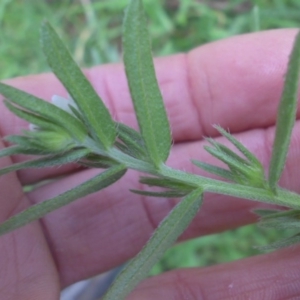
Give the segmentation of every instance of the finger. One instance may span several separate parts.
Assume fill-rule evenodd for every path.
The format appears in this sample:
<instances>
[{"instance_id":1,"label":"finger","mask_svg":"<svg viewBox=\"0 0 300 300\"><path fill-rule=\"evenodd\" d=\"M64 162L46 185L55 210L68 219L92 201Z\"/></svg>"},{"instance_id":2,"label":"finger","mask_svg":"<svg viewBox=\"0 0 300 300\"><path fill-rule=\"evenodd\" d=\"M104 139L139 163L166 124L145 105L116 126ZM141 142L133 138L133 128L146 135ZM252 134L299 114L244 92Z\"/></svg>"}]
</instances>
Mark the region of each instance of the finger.
<instances>
[{"instance_id":1,"label":"finger","mask_svg":"<svg viewBox=\"0 0 300 300\"><path fill-rule=\"evenodd\" d=\"M1 299L57 299L59 295L59 281L57 271L55 267L42 230L38 223L33 223L9 235L0 237L0 281ZM15 213L28 207L29 201L23 193L22 188L15 174L8 174L7 176L0 179L0 188L1 192L0 199L0 223ZM3 158L0 163L0 168L4 167L10 163L9 158ZM2 145L0 140L0 147Z\"/></svg>"},{"instance_id":2,"label":"finger","mask_svg":"<svg viewBox=\"0 0 300 300\"><path fill-rule=\"evenodd\" d=\"M173 271L145 280L126 300L149 299L170 299L174 300L189 299L214 300L225 299L270 299L274 300L291 299L298 299L300 292L300 283L299 285L300 274L299 270L300 262L299 246L278 251L273 253L245 259L231 263L199 269L200 268L186 269Z\"/></svg>"},{"instance_id":3,"label":"finger","mask_svg":"<svg viewBox=\"0 0 300 300\"><path fill-rule=\"evenodd\" d=\"M186 55L182 54L158 59L156 63L156 69L159 82L167 108L172 130L173 137L175 142L180 142L199 139L204 135L217 135L211 125L216 123L235 132L261 127L269 126L274 123L278 101L281 92L286 65L296 30L276 30L240 36L206 45L198 48ZM108 65L90 69L86 73L96 90L100 94L112 113L115 119L135 127L135 119L123 67L119 65ZM42 75L16 79L8 82L17 87L33 93L38 96L48 99L54 94L66 95L61 85L50 73ZM24 123L12 117L8 112L0 121L3 135L19 132ZM65 168L27 173L20 179L24 178L37 180L41 176L64 173Z\"/></svg>"},{"instance_id":4,"label":"finger","mask_svg":"<svg viewBox=\"0 0 300 300\"><path fill-rule=\"evenodd\" d=\"M131 193L128 189L136 186L138 178L135 173L130 172L116 184L100 192L86 197L47 215L41 220L46 236L60 273L62 286L64 286L105 271L124 263L138 253L153 233L157 226L170 210L179 201L175 199L142 198ZM206 194L205 202L198 215L182 238L189 238L209 233L219 229L223 230L253 221L255 217L249 212L249 208L260 207L258 203L239 200L216 195ZM57 183L44 186L41 190L31 193L30 197L33 202L42 200L45 194L49 197L56 195L67 187L75 186L79 183L96 174L97 170L87 170L64 179Z\"/></svg>"},{"instance_id":5,"label":"finger","mask_svg":"<svg viewBox=\"0 0 300 300\"><path fill-rule=\"evenodd\" d=\"M0 286L2 299L43 299L50 300L59 298L60 288L58 274L40 226L36 224L32 224L20 230L9 235L0 237L0 251L1 255L0 266Z\"/></svg>"}]
</instances>

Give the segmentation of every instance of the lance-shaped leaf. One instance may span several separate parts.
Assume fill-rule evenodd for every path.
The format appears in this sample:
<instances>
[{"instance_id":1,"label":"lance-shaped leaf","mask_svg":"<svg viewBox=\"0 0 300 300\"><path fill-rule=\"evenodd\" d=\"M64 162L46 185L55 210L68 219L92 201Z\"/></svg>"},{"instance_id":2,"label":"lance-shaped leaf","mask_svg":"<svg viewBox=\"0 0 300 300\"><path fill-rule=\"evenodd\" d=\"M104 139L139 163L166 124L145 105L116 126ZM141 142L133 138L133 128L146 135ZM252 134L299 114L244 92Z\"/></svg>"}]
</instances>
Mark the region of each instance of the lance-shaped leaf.
<instances>
[{"instance_id":1,"label":"lance-shaped leaf","mask_svg":"<svg viewBox=\"0 0 300 300\"><path fill-rule=\"evenodd\" d=\"M186 195L188 193L183 191L177 190L169 190L157 192L152 191L148 191L140 190L130 189L130 191L136 194L142 195L144 196L157 197L174 198L180 198Z\"/></svg>"},{"instance_id":2,"label":"lance-shaped leaf","mask_svg":"<svg viewBox=\"0 0 300 300\"><path fill-rule=\"evenodd\" d=\"M38 168L51 167L65 164L78 161L78 160L87 155L90 151L87 149L78 149L76 150L72 150L68 152L62 153L55 155L40 158L23 162L14 164L10 166L0 169L0 176L15 171L27 168Z\"/></svg>"},{"instance_id":3,"label":"lance-shaped leaf","mask_svg":"<svg viewBox=\"0 0 300 300\"><path fill-rule=\"evenodd\" d=\"M44 144L42 144L38 143L35 139L29 138L28 136L16 135L9 135L11 136L6 136L4 139L9 142L15 144L19 147L20 151L19 153L26 154L34 154L38 155L53 154L54 151L51 149L46 149ZM9 155L13 155L13 152L12 154Z\"/></svg>"},{"instance_id":4,"label":"lance-shaped leaf","mask_svg":"<svg viewBox=\"0 0 300 300\"><path fill-rule=\"evenodd\" d=\"M235 146L249 161L252 165L262 166L260 162L254 154L250 152L247 148L232 135L222 128L222 127L215 125L214 128L215 128Z\"/></svg>"},{"instance_id":5,"label":"lance-shaped leaf","mask_svg":"<svg viewBox=\"0 0 300 300\"><path fill-rule=\"evenodd\" d=\"M147 151L145 147L144 141L141 135L133 129L121 123L117 123L117 125L118 139L123 142L123 143L127 149L128 152L133 154L134 157L139 158L145 160L148 158ZM118 144L118 145L115 146L119 147L122 151L122 145Z\"/></svg>"},{"instance_id":6,"label":"lance-shaped leaf","mask_svg":"<svg viewBox=\"0 0 300 300\"><path fill-rule=\"evenodd\" d=\"M261 217L261 218L258 224L260 227L267 228L271 228L283 230L289 230L294 233L296 232L297 234L284 239L280 239L277 241L268 245L255 247L262 251L279 249L280 248L289 246L300 242L300 236L299 232L300 228L300 210L298 209L283 210L273 209L262 209L260 210L254 210L255 213Z\"/></svg>"},{"instance_id":7,"label":"lance-shaped leaf","mask_svg":"<svg viewBox=\"0 0 300 300\"><path fill-rule=\"evenodd\" d=\"M169 124L162 98L155 75L154 65L152 59L150 42L146 24L146 18L143 9L142 0L133 0L130 3L125 16L124 25L124 37L123 41L124 53L124 61L129 87L138 121L140 129L150 157L153 163L158 166L168 158L171 145L171 137Z\"/></svg>"},{"instance_id":8,"label":"lance-shaped leaf","mask_svg":"<svg viewBox=\"0 0 300 300\"><path fill-rule=\"evenodd\" d=\"M295 229L299 230L300 228L300 210L295 209L287 210L276 210L272 209L274 210L255 210L254 212L260 216L261 218L258 224L262 227L270 227L282 229Z\"/></svg>"},{"instance_id":9,"label":"lance-shaped leaf","mask_svg":"<svg viewBox=\"0 0 300 300\"><path fill-rule=\"evenodd\" d=\"M110 115L108 110L90 83L73 60L69 52L60 39L52 27L46 22L42 25L41 35L41 39L43 51L47 58L49 64L55 74L62 83L76 103L81 112L86 124L89 126L89 130L93 136L105 149L109 149L115 141L116 133L115 125Z\"/></svg>"},{"instance_id":10,"label":"lance-shaped leaf","mask_svg":"<svg viewBox=\"0 0 300 300\"><path fill-rule=\"evenodd\" d=\"M146 184L149 186L154 186L166 188L170 189L179 190L183 192L189 192L196 188L198 186L193 186L183 182L168 178L148 177L141 177L139 181L140 181L140 183Z\"/></svg>"},{"instance_id":11,"label":"lance-shaped leaf","mask_svg":"<svg viewBox=\"0 0 300 300\"><path fill-rule=\"evenodd\" d=\"M121 178L126 172L126 168L122 165L118 165L107 170L87 181L70 190L63 193L53 198L32 206L24 211L12 217L0 225L0 236L25 225L40 218L49 213L61 207L70 203L75 200L85 196L89 194L94 193L112 184Z\"/></svg>"},{"instance_id":12,"label":"lance-shaped leaf","mask_svg":"<svg viewBox=\"0 0 300 300\"><path fill-rule=\"evenodd\" d=\"M78 161L79 164L87 167L96 168L108 168L120 164L113 159L109 157L95 154L93 153L91 153Z\"/></svg>"},{"instance_id":13,"label":"lance-shaped leaf","mask_svg":"<svg viewBox=\"0 0 300 300\"><path fill-rule=\"evenodd\" d=\"M296 37L291 55L290 55L287 73L286 76L283 91L278 109L276 124L275 140L274 141L269 171L269 184L271 189L276 192L277 183L282 173L285 163L291 137L292 129L294 125L296 115L299 77L300 73L300 31Z\"/></svg>"},{"instance_id":14,"label":"lance-shaped leaf","mask_svg":"<svg viewBox=\"0 0 300 300\"><path fill-rule=\"evenodd\" d=\"M14 145L0 150L0 158L2 157L20 154L27 155L40 155L53 154L53 152L51 151L44 151L44 152L39 149L35 149L23 147L19 145Z\"/></svg>"},{"instance_id":15,"label":"lance-shaped leaf","mask_svg":"<svg viewBox=\"0 0 300 300\"><path fill-rule=\"evenodd\" d=\"M262 227L268 228L285 229L296 229L300 230L300 220L296 218L286 217L278 217L280 218L267 219L260 221L259 226Z\"/></svg>"},{"instance_id":16,"label":"lance-shaped leaf","mask_svg":"<svg viewBox=\"0 0 300 300\"><path fill-rule=\"evenodd\" d=\"M213 156L226 163L231 170L235 170L241 173L242 175L245 171L246 173L247 164L242 163L240 160L240 158L236 160L233 156L230 155L222 150L218 148L208 147L210 146L204 146L204 149L208 152Z\"/></svg>"},{"instance_id":17,"label":"lance-shaped leaf","mask_svg":"<svg viewBox=\"0 0 300 300\"><path fill-rule=\"evenodd\" d=\"M39 127L41 129L58 131L60 127L54 123L40 116L25 110L21 109L15 105L6 100L4 102L7 108L17 116L27 121L31 124L33 124Z\"/></svg>"},{"instance_id":18,"label":"lance-shaped leaf","mask_svg":"<svg viewBox=\"0 0 300 300\"><path fill-rule=\"evenodd\" d=\"M206 138L206 142L207 140L212 146L218 150L218 152L222 152L223 153L227 156L235 161L236 161L242 164L249 164L245 159L241 157L236 153L224 145L218 142L211 138Z\"/></svg>"},{"instance_id":19,"label":"lance-shaped leaf","mask_svg":"<svg viewBox=\"0 0 300 300\"><path fill-rule=\"evenodd\" d=\"M198 188L189 194L180 202L175 207L170 213L162 222L146 245L142 250L127 266L120 274L112 285L110 289L104 297L103 300L123 300L137 284L147 276L152 267L163 255L166 250L172 245L188 226L197 213L202 203L202 189Z\"/></svg>"},{"instance_id":20,"label":"lance-shaped leaf","mask_svg":"<svg viewBox=\"0 0 300 300\"><path fill-rule=\"evenodd\" d=\"M17 154L19 154L23 153L22 148L18 146L10 146L12 147L8 147L0 150L0 158L2 157L9 156Z\"/></svg>"},{"instance_id":21,"label":"lance-shaped leaf","mask_svg":"<svg viewBox=\"0 0 300 300\"><path fill-rule=\"evenodd\" d=\"M129 139L135 142L136 146L134 146L138 148L141 150L145 150L145 147L143 139L140 133L136 131L130 127L122 123L116 123L117 127L118 135L119 138L127 144L126 142L128 138Z\"/></svg>"},{"instance_id":22,"label":"lance-shaped leaf","mask_svg":"<svg viewBox=\"0 0 300 300\"><path fill-rule=\"evenodd\" d=\"M235 179L231 171L209 164L195 160L192 160L192 163L198 167L210 173L232 181L235 181Z\"/></svg>"},{"instance_id":23,"label":"lance-shaped leaf","mask_svg":"<svg viewBox=\"0 0 300 300\"><path fill-rule=\"evenodd\" d=\"M297 234L292 236L267 245L263 246L256 246L255 248L261 251L268 251L277 250L282 248L287 247L300 243L300 233Z\"/></svg>"},{"instance_id":24,"label":"lance-shaped leaf","mask_svg":"<svg viewBox=\"0 0 300 300\"><path fill-rule=\"evenodd\" d=\"M87 134L84 126L79 120L63 110L41 99L22 91L2 83L0 83L0 93L10 101L16 104L22 108L34 113L65 129L70 135L81 141L84 140ZM8 106L12 110L12 105Z\"/></svg>"},{"instance_id":25,"label":"lance-shaped leaf","mask_svg":"<svg viewBox=\"0 0 300 300\"><path fill-rule=\"evenodd\" d=\"M271 216L275 213L282 212L282 210L276 209L254 209L253 212L254 213L260 217L262 218L265 217Z\"/></svg>"}]
</instances>

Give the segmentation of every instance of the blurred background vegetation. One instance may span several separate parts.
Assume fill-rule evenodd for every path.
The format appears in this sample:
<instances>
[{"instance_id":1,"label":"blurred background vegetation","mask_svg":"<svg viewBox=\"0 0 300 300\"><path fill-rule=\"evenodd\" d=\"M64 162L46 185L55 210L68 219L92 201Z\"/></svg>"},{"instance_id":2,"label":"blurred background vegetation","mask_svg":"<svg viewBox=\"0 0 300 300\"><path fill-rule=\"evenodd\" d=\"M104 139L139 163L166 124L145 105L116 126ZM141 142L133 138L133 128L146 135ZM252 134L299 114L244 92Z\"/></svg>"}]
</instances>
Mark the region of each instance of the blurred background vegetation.
<instances>
[{"instance_id":1,"label":"blurred background vegetation","mask_svg":"<svg viewBox=\"0 0 300 300\"><path fill-rule=\"evenodd\" d=\"M121 60L121 27L123 12L128 0L76 0L72 1L46 0L35 1L23 0L0 0L0 79L47 71L50 71L39 47L39 28L42 21L48 19L60 34L81 67L87 67L93 65ZM243 33L274 28L295 27L300 27L300 0L294 0L187 0L144 0L146 9L149 16L149 27L152 38L154 56L163 55L189 50L196 46L212 41ZM285 236L285 232L278 233L273 230L262 230L251 225L239 229L187 242L170 249L161 262L153 268L152 274L156 274L162 271L180 267L204 266L237 259L260 253L252 246L267 244L277 239L279 234Z\"/></svg>"},{"instance_id":2,"label":"blurred background vegetation","mask_svg":"<svg viewBox=\"0 0 300 300\"><path fill-rule=\"evenodd\" d=\"M100 0L96 1L88 0L47 0L34 1L24 0L0 0L0 56L1 60L0 79L46 71L48 68L39 47L39 28L42 21L46 19L57 29L65 42L69 47L77 62L83 67L120 60L121 56L121 41L123 12L128 0ZM300 21L300 0L294 0L170 0L144 0L149 19L150 30L153 41L153 51L155 55L164 55L181 51L187 51L198 45L242 33L273 28L292 27L299 27Z\"/></svg>"}]
</instances>

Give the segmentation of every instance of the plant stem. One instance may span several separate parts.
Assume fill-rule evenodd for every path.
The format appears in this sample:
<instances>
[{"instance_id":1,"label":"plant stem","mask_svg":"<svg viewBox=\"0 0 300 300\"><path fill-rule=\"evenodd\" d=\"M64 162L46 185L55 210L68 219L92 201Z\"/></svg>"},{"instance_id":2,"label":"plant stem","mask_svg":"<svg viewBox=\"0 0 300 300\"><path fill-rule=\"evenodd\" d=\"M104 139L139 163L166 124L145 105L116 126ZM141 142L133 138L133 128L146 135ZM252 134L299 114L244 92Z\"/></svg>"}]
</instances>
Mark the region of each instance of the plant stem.
<instances>
[{"instance_id":1,"label":"plant stem","mask_svg":"<svg viewBox=\"0 0 300 300\"><path fill-rule=\"evenodd\" d=\"M251 200L280 205L296 209L300 209L300 195L278 187L277 194L273 194L271 190L232 183L222 181L205 177L174 169L162 163L159 169L155 168L151 163L139 160L128 155L115 148L114 148L109 151L109 156L119 162L126 165L127 168L150 174L156 176L171 179L194 186L196 188L202 188L204 192L210 192L228 195L235 197L244 198Z\"/></svg>"},{"instance_id":2,"label":"plant stem","mask_svg":"<svg viewBox=\"0 0 300 300\"><path fill-rule=\"evenodd\" d=\"M204 192L211 192L228 195L236 197L240 197L252 200L268 203L287 206L287 207L299 209L300 207L300 195L286 190L278 187L278 191L276 195L267 189L257 188L239 184L226 182L209 178L204 177L173 169L165 165L163 165L160 171L160 175L164 177L174 179L197 186L203 188Z\"/></svg>"}]
</instances>

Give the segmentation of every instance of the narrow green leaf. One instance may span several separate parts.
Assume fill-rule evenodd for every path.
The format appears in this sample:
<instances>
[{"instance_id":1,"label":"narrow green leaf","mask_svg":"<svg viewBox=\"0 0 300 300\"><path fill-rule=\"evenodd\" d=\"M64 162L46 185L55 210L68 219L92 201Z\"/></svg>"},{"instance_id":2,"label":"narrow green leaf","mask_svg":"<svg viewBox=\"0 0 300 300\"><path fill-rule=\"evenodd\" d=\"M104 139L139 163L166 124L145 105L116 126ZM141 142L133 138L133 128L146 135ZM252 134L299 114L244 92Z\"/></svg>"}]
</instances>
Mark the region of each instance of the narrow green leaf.
<instances>
[{"instance_id":1,"label":"narrow green leaf","mask_svg":"<svg viewBox=\"0 0 300 300\"><path fill-rule=\"evenodd\" d=\"M28 142L29 137L20 135L10 135L8 136L7 136L3 139L5 140L11 143L12 143L25 147L29 147Z\"/></svg>"},{"instance_id":2,"label":"narrow green leaf","mask_svg":"<svg viewBox=\"0 0 300 300\"><path fill-rule=\"evenodd\" d=\"M84 140L87 134L85 128L81 122L70 114L59 108L41 99L17 89L7 85L0 83L0 93L5 97L12 102L25 109L29 111L37 114L65 129L69 134L80 141Z\"/></svg>"},{"instance_id":3,"label":"narrow green leaf","mask_svg":"<svg viewBox=\"0 0 300 300\"><path fill-rule=\"evenodd\" d=\"M107 170L87 181L70 190L55 197L38 204L32 206L26 210L12 217L0 225L0 236L25 225L40 218L49 213L61 207L70 203L75 200L83 197L89 194L94 193L112 184L121 178L125 174L126 170L123 165L118 165Z\"/></svg>"},{"instance_id":4,"label":"narrow green leaf","mask_svg":"<svg viewBox=\"0 0 300 300\"><path fill-rule=\"evenodd\" d=\"M133 157L137 157L138 155L139 154L135 152L130 150L126 145L118 141L115 142L115 147L119 149L122 152L128 155Z\"/></svg>"},{"instance_id":5,"label":"narrow green leaf","mask_svg":"<svg viewBox=\"0 0 300 300\"><path fill-rule=\"evenodd\" d=\"M202 162L196 160L192 160L192 163L198 167L208 172L216 175L229 180L234 181L235 181L235 179L231 172L225 169L212 165Z\"/></svg>"},{"instance_id":6,"label":"narrow green leaf","mask_svg":"<svg viewBox=\"0 0 300 300\"><path fill-rule=\"evenodd\" d=\"M87 155L90 151L87 149L80 149L76 150L71 150L71 151L60 154L44 157L19 163L14 164L10 166L0 169L0 176L1 176L10 172L16 171L21 169L30 168L39 168L56 166L78 161L81 158Z\"/></svg>"},{"instance_id":7,"label":"narrow green leaf","mask_svg":"<svg viewBox=\"0 0 300 300\"><path fill-rule=\"evenodd\" d=\"M4 139L7 141L18 145L22 151L21 153L28 154L35 154L40 155L49 154L53 153L53 151L45 149L44 145L39 144L37 141L27 136L15 135L9 135L11 136L6 136Z\"/></svg>"},{"instance_id":8,"label":"narrow green leaf","mask_svg":"<svg viewBox=\"0 0 300 300\"><path fill-rule=\"evenodd\" d=\"M263 220L269 219L280 218L292 218L299 219L300 221L300 210L298 209L283 210L275 209L265 209L261 210L254 210L255 213L263 217Z\"/></svg>"},{"instance_id":9,"label":"narrow green leaf","mask_svg":"<svg viewBox=\"0 0 300 300\"><path fill-rule=\"evenodd\" d=\"M140 129L150 157L152 161L157 167L168 158L171 145L171 137L169 123L162 98L155 75L154 65L152 59L150 41L146 23L146 17L143 8L142 0L131 0L127 10L124 22L124 38L123 42L124 48L124 60L126 73L131 94Z\"/></svg>"},{"instance_id":10,"label":"narrow green leaf","mask_svg":"<svg viewBox=\"0 0 300 300\"><path fill-rule=\"evenodd\" d=\"M286 210L278 209L256 209L252 211L260 217L264 218L273 218L273 216L281 216L282 213L286 214L284 213L288 212Z\"/></svg>"},{"instance_id":11,"label":"narrow green leaf","mask_svg":"<svg viewBox=\"0 0 300 300\"><path fill-rule=\"evenodd\" d=\"M238 161L227 155L227 153L225 153L215 148L210 147L208 146L204 146L204 149L208 152L213 156L217 158L223 162L227 164L232 171L237 171L243 174L247 172L247 166L243 165L240 161Z\"/></svg>"},{"instance_id":12,"label":"narrow green leaf","mask_svg":"<svg viewBox=\"0 0 300 300\"><path fill-rule=\"evenodd\" d=\"M125 136L136 142L140 148L145 149L145 146L144 141L140 133L135 130L132 128L122 123L116 122L117 129L118 133L118 137L124 138L122 137Z\"/></svg>"},{"instance_id":13,"label":"narrow green leaf","mask_svg":"<svg viewBox=\"0 0 300 300\"><path fill-rule=\"evenodd\" d=\"M127 155L137 159L141 161L149 161L147 155L145 155L145 152L140 153L139 149L135 148L135 147L132 142L131 146L127 144L126 146L123 142L116 141L115 143L115 147L119 149L122 152Z\"/></svg>"},{"instance_id":14,"label":"narrow green leaf","mask_svg":"<svg viewBox=\"0 0 300 300\"><path fill-rule=\"evenodd\" d=\"M289 60L288 68L285 80L284 87L277 113L276 128L275 137L269 170L269 184L271 189L276 192L277 183L281 176L284 167L289 146L296 115L297 105L299 76L300 74L300 32L298 32L294 44Z\"/></svg>"},{"instance_id":15,"label":"narrow green leaf","mask_svg":"<svg viewBox=\"0 0 300 300\"><path fill-rule=\"evenodd\" d=\"M141 177L139 181L140 181L140 183L146 184L149 186L154 186L172 189L179 190L185 192L189 192L196 188L198 186L192 186L186 183L172 179L167 178L147 177Z\"/></svg>"},{"instance_id":16,"label":"narrow green leaf","mask_svg":"<svg viewBox=\"0 0 300 300\"><path fill-rule=\"evenodd\" d=\"M93 162L84 160L80 160L79 162L78 160L78 164L79 164L85 167L91 168L95 168L106 169L116 164L111 164L108 162Z\"/></svg>"},{"instance_id":17,"label":"narrow green leaf","mask_svg":"<svg viewBox=\"0 0 300 300\"><path fill-rule=\"evenodd\" d=\"M237 162L243 165L249 165L248 161L247 161L241 157L236 153L227 147L222 144L217 142L214 140L210 138L207 138L209 139L205 139L212 145L220 152L224 154L232 159Z\"/></svg>"},{"instance_id":18,"label":"narrow green leaf","mask_svg":"<svg viewBox=\"0 0 300 300\"><path fill-rule=\"evenodd\" d=\"M70 54L54 30L49 23L45 22L42 27L41 34L41 39L43 51L47 58L49 64L55 74L59 79L67 90L76 103L84 118L89 127L89 129L95 139L99 141L105 149L110 149L115 140L116 134L115 125L110 115L108 110L90 83L83 74L72 58Z\"/></svg>"},{"instance_id":19,"label":"narrow green leaf","mask_svg":"<svg viewBox=\"0 0 300 300\"><path fill-rule=\"evenodd\" d=\"M22 148L18 146L10 146L12 147L8 147L0 150L0 158L2 157L9 156L17 154L21 154L22 152Z\"/></svg>"},{"instance_id":20,"label":"narrow green leaf","mask_svg":"<svg viewBox=\"0 0 300 300\"><path fill-rule=\"evenodd\" d=\"M94 154L93 152L82 159L79 160L78 163L85 166L95 168L106 168L114 166L118 164L116 161L108 157Z\"/></svg>"},{"instance_id":21,"label":"narrow green leaf","mask_svg":"<svg viewBox=\"0 0 300 300\"><path fill-rule=\"evenodd\" d=\"M52 152L46 152L48 153L43 152L39 149L27 148L25 148L19 145L14 145L0 150L0 158L6 156L21 154L26 155L39 155L52 154Z\"/></svg>"},{"instance_id":22,"label":"narrow green leaf","mask_svg":"<svg viewBox=\"0 0 300 300\"><path fill-rule=\"evenodd\" d=\"M148 191L140 190L130 189L130 191L136 194L142 195L144 196L159 197L174 198L183 197L188 193L178 190L172 190L157 192Z\"/></svg>"},{"instance_id":23,"label":"narrow green leaf","mask_svg":"<svg viewBox=\"0 0 300 300\"><path fill-rule=\"evenodd\" d=\"M296 219L285 217L287 218L282 217L280 218L268 219L260 221L259 224L260 227L268 228L285 229L300 229L300 220L295 218Z\"/></svg>"},{"instance_id":24,"label":"narrow green leaf","mask_svg":"<svg viewBox=\"0 0 300 300\"><path fill-rule=\"evenodd\" d=\"M221 127L216 125L213 127L215 128L233 144L253 165L261 166L261 164L260 162L255 155L250 152L247 148L230 134Z\"/></svg>"},{"instance_id":25,"label":"narrow green leaf","mask_svg":"<svg viewBox=\"0 0 300 300\"><path fill-rule=\"evenodd\" d=\"M271 216L275 213L282 212L282 210L274 209L254 209L253 212L257 215L262 218L266 217Z\"/></svg>"},{"instance_id":26,"label":"narrow green leaf","mask_svg":"<svg viewBox=\"0 0 300 300\"><path fill-rule=\"evenodd\" d=\"M147 158L147 151L146 151L143 139L141 135L133 129L121 123L117 123L118 138L121 141L125 144L129 151L130 151L135 154L135 157L142 158Z\"/></svg>"},{"instance_id":27,"label":"narrow green leaf","mask_svg":"<svg viewBox=\"0 0 300 300\"><path fill-rule=\"evenodd\" d=\"M195 216L202 203L202 189L198 188L189 194L180 202L176 206L162 222L146 245L142 250L127 266L120 274L112 285L110 289L104 297L103 300L121 300L125 298L137 284L147 276L152 267L163 255L166 250L172 245L188 226Z\"/></svg>"},{"instance_id":28,"label":"narrow green leaf","mask_svg":"<svg viewBox=\"0 0 300 300\"><path fill-rule=\"evenodd\" d=\"M277 250L282 248L291 246L300 242L300 234L296 234L296 235L283 239L268 245L262 246L256 246L255 248L261 251L270 251Z\"/></svg>"},{"instance_id":29,"label":"narrow green leaf","mask_svg":"<svg viewBox=\"0 0 300 300\"><path fill-rule=\"evenodd\" d=\"M217 148L229 157L236 161L240 164L248 166L250 166L250 163L246 160L244 159L236 153L227 147L221 144L219 144L221 145Z\"/></svg>"},{"instance_id":30,"label":"narrow green leaf","mask_svg":"<svg viewBox=\"0 0 300 300\"><path fill-rule=\"evenodd\" d=\"M60 127L55 124L55 123L47 121L48 120L44 118L30 112L24 110L10 103L9 101L5 100L4 102L7 108L17 116L27 121L32 124L37 125L39 128L49 130L59 130Z\"/></svg>"},{"instance_id":31,"label":"narrow green leaf","mask_svg":"<svg viewBox=\"0 0 300 300\"><path fill-rule=\"evenodd\" d=\"M78 109L73 106L74 105L69 105L69 108L75 117L77 117L82 123L86 125L87 129L89 125L88 124L86 120L85 118L84 120L84 118Z\"/></svg>"}]
</instances>

